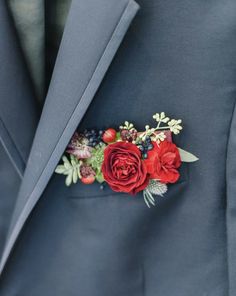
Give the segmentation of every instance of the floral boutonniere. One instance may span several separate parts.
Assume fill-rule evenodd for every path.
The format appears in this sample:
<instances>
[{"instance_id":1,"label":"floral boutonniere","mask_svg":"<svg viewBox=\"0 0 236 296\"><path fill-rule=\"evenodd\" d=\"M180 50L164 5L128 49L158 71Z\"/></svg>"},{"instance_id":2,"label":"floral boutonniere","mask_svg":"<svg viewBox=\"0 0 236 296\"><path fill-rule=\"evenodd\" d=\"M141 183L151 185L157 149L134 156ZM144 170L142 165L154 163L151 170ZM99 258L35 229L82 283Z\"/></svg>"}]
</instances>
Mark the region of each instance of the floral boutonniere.
<instances>
[{"instance_id":1,"label":"floral boutonniere","mask_svg":"<svg viewBox=\"0 0 236 296\"><path fill-rule=\"evenodd\" d=\"M68 186L79 181L85 184L91 184L95 181L102 183L106 182L115 192L122 192L134 195L142 190L144 200L148 207L155 204L155 196L162 196L168 189L167 184L172 184L177 182L180 176L179 169L182 162L194 162L199 159L192 154L184 150L177 147L172 140L172 134L178 135L182 129L182 120L171 119L163 113L157 113L152 117L156 122L156 127L151 127L147 124L144 131L138 132L134 125L126 121L117 131L111 127L106 130L86 130L82 133L76 132L72 138L66 150L65 154L62 158L63 164L58 165L55 171L56 173L66 175L66 185Z\"/></svg>"}]
</instances>

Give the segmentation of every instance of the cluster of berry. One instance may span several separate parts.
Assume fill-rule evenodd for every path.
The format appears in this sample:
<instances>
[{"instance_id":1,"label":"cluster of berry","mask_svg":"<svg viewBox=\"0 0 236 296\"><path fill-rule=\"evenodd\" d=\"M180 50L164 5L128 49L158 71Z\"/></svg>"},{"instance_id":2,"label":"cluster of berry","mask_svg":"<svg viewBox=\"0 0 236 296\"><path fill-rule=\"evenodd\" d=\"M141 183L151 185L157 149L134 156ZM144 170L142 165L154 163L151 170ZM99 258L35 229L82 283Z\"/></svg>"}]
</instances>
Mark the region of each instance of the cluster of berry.
<instances>
[{"instance_id":1,"label":"cluster of berry","mask_svg":"<svg viewBox=\"0 0 236 296\"><path fill-rule=\"evenodd\" d=\"M102 139L104 132L103 130L97 130L93 129L91 130L85 130L84 132L84 136L87 138L88 142L88 146L93 147L97 146L98 145L103 141Z\"/></svg>"},{"instance_id":2,"label":"cluster of berry","mask_svg":"<svg viewBox=\"0 0 236 296\"><path fill-rule=\"evenodd\" d=\"M111 143L115 141L116 139L117 134L116 130L110 128L106 130L94 130L96 129L89 130L85 130L83 134L88 141L88 146L92 147L96 147L98 145L102 143Z\"/></svg>"},{"instance_id":3,"label":"cluster of berry","mask_svg":"<svg viewBox=\"0 0 236 296\"><path fill-rule=\"evenodd\" d=\"M138 143L138 148L139 148L142 154L142 157L145 159L147 159L148 155L148 151L152 150L153 148L153 146L152 141L150 137L146 137L146 139L139 144Z\"/></svg>"}]
</instances>

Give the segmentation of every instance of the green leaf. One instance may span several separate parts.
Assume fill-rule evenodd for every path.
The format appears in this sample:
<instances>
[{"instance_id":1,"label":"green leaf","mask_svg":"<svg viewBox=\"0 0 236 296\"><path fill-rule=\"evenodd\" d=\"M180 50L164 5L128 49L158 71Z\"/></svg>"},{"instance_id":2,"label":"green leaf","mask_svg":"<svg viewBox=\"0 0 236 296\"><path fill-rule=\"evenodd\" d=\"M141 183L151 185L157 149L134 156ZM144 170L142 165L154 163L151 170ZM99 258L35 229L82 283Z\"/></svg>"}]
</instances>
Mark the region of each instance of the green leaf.
<instances>
[{"instance_id":1,"label":"green leaf","mask_svg":"<svg viewBox=\"0 0 236 296\"><path fill-rule=\"evenodd\" d=\"M116 135L116 141L120 140L121 139L121 135L120 132L117 132Z\"/></svg>"},{"instance_id":2,"label":"green leaf","mask_svg":"<svg viewBox=\"0 0 236 296\"><path fill-rule=\"evenodd\" d=\"M104 182L104 178L102 172L100 172L96 174L96 179L99 183L103 183Z\"/></svg>"},{"instance_id":3,"label":"green leaf","mask_svg":"<svg viewBox=\"0 0 236 296\"><path fill-rule=\"evenodd\" d=\"M71 160L71 164L74 168L78 163L78 161L76 161L73 157Z\"/></svg>"},{"instance_id":4,"label":"green leaf","mask_svg":"<svg viewBox=\"0 0 236 296\"><path fill-rule=\"evenodd\" d=\"M82 177L80 171L80 166L77 166L76 170L77 168L77 174L79 179L83 178Z\"/></svg>"},{"instance_id":5,"label":"green leaf","mask_svg":"<svg viewBox=\"0 0 236 296\"><path fill-rule=\"evenodd\" d=\"M73 173L73 183L76 184L78 180L78 175L77 170L78 169L74 168Z\"/></svg>"},{"instance_id":6,"label":"green leaf","mask_svg":"<svg viewBox=\"0 0 236 296\"><path fill-rule=\"evenodd\" d=\"M63 165L58 165L55 170L56 173L65 175L66 177L66 178L65 182L67 186L69 186L73 183L71 182L75 183L73 184L77 183L78 179L82 178L81 177L80 172L80 167L82 163L77 158L72 155L70 155L70 159L69 159L65 156L62 157L63 163L64 161Z\"/></svg>"},{"instance_id":7,"label":"green leaf","mask_svg":"<svg viewBox=\"0 0 236 296\"><path fill-rule=\"evenodd\" d=\"M62 158L62 159L64 163L65 164L63 164L66 169L71 169L71 167L72 167L70 162L68 158L64 155Z\"/></svg>"},{"instance_id":8,"label":"green leaf","mask_svg":"<svg viewBox=\"0 0 236 296\"><path fill-rule=\"evenodd\" d=\"M198 158L194 155L189 152L186 151L180 148L178 148L180 155L182 163L183 162L195 162L199 160L199 158Z\"/></svg>"},{"instance_id":9,"label":"green leaf","mask_svg":"<svg viewBox=\"0 0 236 296\"><path fill-rule=\"evenodd\" d=\"M101 146L97 146L92 152L92 154L91 158L87 159L87 163L91 165L94 170L99 171L101 170L101 168L104 158L104 150L106 146L105 144Z\"/></svg>"},{"instance_id":10,"label":"green leaf","mask_svg":"<svg viewBox=\"0 0 236 296\"><path fill-rule=\"evenodd\" d=\"M64 174L66 170L67 169L63 166L65 165L58 165L55 170L56 173L60 174Z\"/></svg>"},{"instance_id":11,"label":"green leaf","mask_svg":"<svg viewBox=\"0 0 236 296\"><path fill-rule=\"evenodd\" d=\"M70 186L72 182L73 175L72 171L71 171L66 178L66 181L65 182L67 186Z\"/></svg>"},{"instance_id":12,"label":"green leaf","mask_svg":"<svg viewBox=\"0 0 236 296\"><path fill-rule=\"evenodd\" d=\"M70 163L64 162L64 167L69 170L72 169L72 165Z\"/></svg>"},{"instance_id":13,"label":"green leaf","mask_svg":"<svg viewBox=\"0 0 236 296\"><path fill-rule=\"evenodd\" d=\"M63 162L66 163L70 164L70 163L67 157L64 155L62 158Z\"/></svg>"}]
</instances>

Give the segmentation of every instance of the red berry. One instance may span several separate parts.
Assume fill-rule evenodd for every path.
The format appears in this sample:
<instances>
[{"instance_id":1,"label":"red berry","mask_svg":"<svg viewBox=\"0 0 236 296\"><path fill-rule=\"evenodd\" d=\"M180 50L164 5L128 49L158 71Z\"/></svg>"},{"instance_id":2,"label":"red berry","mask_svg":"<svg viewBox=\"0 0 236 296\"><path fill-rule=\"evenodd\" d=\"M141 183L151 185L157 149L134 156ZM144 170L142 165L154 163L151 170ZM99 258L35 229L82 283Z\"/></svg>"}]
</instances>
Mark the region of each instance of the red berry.
<instances>
[{"instance_id":1,"label":"red berry","mask_svg":"<svg viewBox=\"0 0 236 296\"><path fill-rule=\"evenodd\" d=\"M95 177L92 175L87 177L82 177L81 180L81 182L88 185L88 184L92 184L95 180Z\"/></svg>"},{"instance_id":2,"label":"red berry","mask_svg":"<svg viewBox=\"0 0 236 296\"><path fill-rule=\"evenodd\" d=\"M116 137L116 130L112 128L110 128L106 130L103 135L102 138L105 143L110 143L115 141Z\"/></svg>"}]
</instances>

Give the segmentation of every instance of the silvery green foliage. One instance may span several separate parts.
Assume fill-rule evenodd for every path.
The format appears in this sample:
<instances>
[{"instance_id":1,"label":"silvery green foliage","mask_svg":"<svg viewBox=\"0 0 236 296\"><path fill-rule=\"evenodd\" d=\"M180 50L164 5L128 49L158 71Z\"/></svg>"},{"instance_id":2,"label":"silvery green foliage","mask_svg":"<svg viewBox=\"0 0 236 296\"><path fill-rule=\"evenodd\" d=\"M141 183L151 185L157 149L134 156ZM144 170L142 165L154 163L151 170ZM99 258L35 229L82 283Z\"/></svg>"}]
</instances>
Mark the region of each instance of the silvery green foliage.
<instances>
[{"instance_id":1,"label":"silvery green foliage","mask_svg":"<svg viewBox=\"0 0 236 296\"><path fill-rule=\"evenodd\" d=\"M70 155L70 159L69 159L65 156L62 157L63 163L62 165L58 165L56 168L55 172L58 174L62 174L67 176L65 182L67 186L69 186L73 183L71 182L75 183L73 184L77 183L78 179L81 178L80 171L80 167L82 163L82 162L72 155Z\"/></svg>"},{"instance_id":2,"label":"silvery green foliage","mask_svg":"<svg viewBox=\"0 0 236 296\"><path fill-rule=\"evenodd\" d=\"M151 205L155 206L155 200L154 196L163 196L167 191L168 190L167 185L156 180L150 180L149 184L148 184L147 188L144 189L143 194L144 200L146 204L150 209Z\"/></svg>"},{"instance_id":3,"label":"silvery green foliage","mask_svg":"<svg viewBox=\"0 0 236 296\"><path fill-rule=\"evenodd\" d=\"M180 148L178 148L180 155L181 161L184 162L194 162L200 160L197 157L189 152L186 151Z\"/></svg>"}]
</instances>

